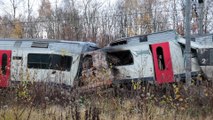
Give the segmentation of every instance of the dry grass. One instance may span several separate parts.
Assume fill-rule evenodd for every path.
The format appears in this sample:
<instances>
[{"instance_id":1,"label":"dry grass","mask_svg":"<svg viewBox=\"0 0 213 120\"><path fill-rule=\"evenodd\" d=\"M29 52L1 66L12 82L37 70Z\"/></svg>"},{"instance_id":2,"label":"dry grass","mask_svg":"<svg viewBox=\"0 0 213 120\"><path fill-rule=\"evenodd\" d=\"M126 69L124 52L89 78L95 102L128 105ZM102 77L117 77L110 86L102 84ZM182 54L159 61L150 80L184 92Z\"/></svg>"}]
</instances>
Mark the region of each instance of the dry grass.
<instances>
[{"instance_id":1,"label":"dry grass","mask_svg":"<svg viewBox=\"0 0 213 120\"><path fill-rule=\"evenodd\" d=\"M20 86L15 89L11 90L7 90L1 93L0 106L0 120L77 120L81 119L86 120L129 120L127 119L136 120L142 120L140 119L149 120L193 120L205 120L203 119L209 120L213 119L213 102L212 104L213 96L213 90L212 86L202 85L197 86L195 85L191 86L190 89L185 89L183 85L170 85L165 88L161 88L162 86L155 87L153 86L141 86L132 90L122 89L112 90L106 93L101 91L96 91L92 94L70 95L64 95L65 92L61 92L61 89L57 89L60 91L50 91L39 85L39 89L35 89L36 86L32 86L23 89L23 86Z\"/></svg>"}]
</instances>

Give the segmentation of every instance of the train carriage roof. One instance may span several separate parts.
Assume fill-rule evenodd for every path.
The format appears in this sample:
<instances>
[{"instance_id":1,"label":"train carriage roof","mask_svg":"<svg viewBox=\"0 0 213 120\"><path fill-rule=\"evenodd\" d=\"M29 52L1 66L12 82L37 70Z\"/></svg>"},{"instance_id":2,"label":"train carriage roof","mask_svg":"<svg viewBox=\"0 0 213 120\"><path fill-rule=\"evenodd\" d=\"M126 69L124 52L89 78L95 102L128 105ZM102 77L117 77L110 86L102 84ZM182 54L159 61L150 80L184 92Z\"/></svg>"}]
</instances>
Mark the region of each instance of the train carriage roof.
<instances>
[{"instance_id":1,"label":"train carriage roof","mask_svg":"<svg viewBox=\"0 0 213 120\"><path fill-rule=\"evenodd\" d=\"M95 43L89 42L74 41L62 40L43 39L18 39L4 38L0 38L0 45L1 49L8 48L12 49L17 48L30 48L35 49L33 48L40 49L50 49L56 51L66 50L66 51L74 53L78 53L78 54L83 52L90 51L98 49L97 45Z\"/></svg>"},{"instance_id":2,"label":"train carriage roof","mask_svg":"<svg viewBox=\"0 0 213 120\"><path fill-rule=\"evenodd\" d=\"M131 37L124 37L116 40L112 42L108 45L108 47L119 48L123 46L121 45L130 45L132 46L140 44L151 44L170 41L176 42L184 46L185 46L186 39L180 35L174 30L166 30L168 31L163 31L149 34L133 36ZM191 41L191 48L194 49L209 48L213 48L213 34L208 34L210 35L206 35L200 36L201 35L195 36L191 36L192 40Z\"/></svg>"},{"instance_id":3,"label":"train carriage roof","mask_svg":"<svg viewBox=\"0 0 213 120\"><path fill-rule=\"evenodd\" d=\"M126 45L124 44L129 45L134 45L140 43L149 43L149 44L161 42L170 41L176 41L177 37L178 39L178 33L177 35L176 31L172 30L168 30L166 31L158 32L149 34L141 35L134 36L130 37L124 37L116 40L110 43L108 46L113 46Z\"/></svg>"}]
</instances>

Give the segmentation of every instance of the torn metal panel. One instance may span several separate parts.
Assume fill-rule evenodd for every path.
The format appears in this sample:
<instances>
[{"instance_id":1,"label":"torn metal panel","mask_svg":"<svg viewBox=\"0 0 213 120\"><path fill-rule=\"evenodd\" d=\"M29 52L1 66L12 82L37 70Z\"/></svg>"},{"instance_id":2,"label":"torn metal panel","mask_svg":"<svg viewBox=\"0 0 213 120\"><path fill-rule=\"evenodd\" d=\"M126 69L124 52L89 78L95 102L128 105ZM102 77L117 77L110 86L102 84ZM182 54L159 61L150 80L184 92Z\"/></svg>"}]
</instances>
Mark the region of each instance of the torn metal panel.
<instances>
[{"instance_id":1,"label":"torn metal panel","mask_svg":"<svg viewBox=\"0 0 213 120\"><path fill-rule=\"evenodd\" d=\"M133 64L133 57L130 51L131 50L123 50L121 51L108 52L106 53L107 55L107 59L108 63L112 65L113 66L120 66Z\"/></svg>"},{"instance_id":2,"label":"torn metal panel","mask_svg":"<svg viewBox=\"0 0 213 120\"><path fill-rule=\"evenodd\" d=\"M105 81L109 81L113 80L113 77L112 72L109 66L108 65L106 58L106 56L104 52L100 50L96 50L98 51L88 52L83 55L82 72L82 74L81 81L83 85L100 85L95 83L104 83Z\"/></svg>"},{"instance_id":3,"label":"torn metal panel","mask_svg":"<svg viewBox=\"0 0 213 120\"><path fill-rule=\"evenodd\" d=\"M111 67L115 82L116 81L118 80L131 79L149 78L153 78L154 76L154 71L153 66L152 55L149 46L149 44L137 44L133 45L128 45L122 46L124 45L119 46L107 47L102 50L106 53L107 59L108 64L112 66L113 67Z\"/></svg>"}]
</instances>

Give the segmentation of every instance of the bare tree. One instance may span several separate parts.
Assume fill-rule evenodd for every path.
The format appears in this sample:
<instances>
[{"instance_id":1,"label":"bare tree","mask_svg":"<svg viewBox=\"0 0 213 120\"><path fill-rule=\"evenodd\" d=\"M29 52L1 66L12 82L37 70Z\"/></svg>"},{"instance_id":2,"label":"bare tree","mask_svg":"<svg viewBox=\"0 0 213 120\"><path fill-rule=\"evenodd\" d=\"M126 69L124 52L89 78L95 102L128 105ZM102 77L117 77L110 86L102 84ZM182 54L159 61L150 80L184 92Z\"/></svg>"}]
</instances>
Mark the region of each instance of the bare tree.
<instances>
[{"instance_id":1,"label":"bare tree","mask_svg":"<svg viewBox=\"0 0 213 120\"><path fill-rule=\"evenodd\" d=\"M23 1L21 0L10 0L10 3L12 7L12 12L13 10L12 14L13 12L13 19L17 18L16 17L17 9L18 5Z\"/></svg>"},{"instance_id":2,"label":"bare tree","mask_svg":"<svg viewBox=\"0 0 213 120\"><path fill-rule=\"evenodd\" d=\"M38 32L40 32L40 36L42 33L42 35L47 34L47 36L43 36L43 38L53 38L54 34L53 30L54 32L53 23L54 25L53 21L54 23L52 16L52 11L51 4L49 0L42 0L41 6L40 7L38 11L39 12L39 16L38 20L39 22L38 26L39 26Z\"/></svg>"}]
</instances>

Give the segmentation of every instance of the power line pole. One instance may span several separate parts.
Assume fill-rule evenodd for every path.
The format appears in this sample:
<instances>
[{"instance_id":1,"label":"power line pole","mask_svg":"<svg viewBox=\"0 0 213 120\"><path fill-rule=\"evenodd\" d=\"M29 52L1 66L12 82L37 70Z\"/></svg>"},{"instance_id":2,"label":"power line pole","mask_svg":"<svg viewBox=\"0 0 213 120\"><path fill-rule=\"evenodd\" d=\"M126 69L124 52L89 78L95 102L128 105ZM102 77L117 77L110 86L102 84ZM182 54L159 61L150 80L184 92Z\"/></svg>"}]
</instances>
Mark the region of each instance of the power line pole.
<instances>
[{"instance_id":1,"label":"power line pole","mask_svg":"<svg viewBox=\"0 0 213 120\"><path fill-rule=\"evenodd\" d=\"M186 78L186 82L189 87L191 83L191 40L190 31L191 31L190 24L190 20L191 22L190 18L191 14L190 16L191 11L190 13L191 9L191 0L185 0L185 35L186 41L185 56L185 66L186 74L185 72Z\"/></svg>"}]
</instances>

